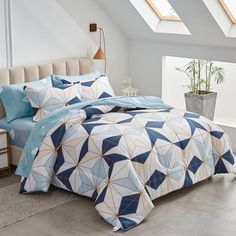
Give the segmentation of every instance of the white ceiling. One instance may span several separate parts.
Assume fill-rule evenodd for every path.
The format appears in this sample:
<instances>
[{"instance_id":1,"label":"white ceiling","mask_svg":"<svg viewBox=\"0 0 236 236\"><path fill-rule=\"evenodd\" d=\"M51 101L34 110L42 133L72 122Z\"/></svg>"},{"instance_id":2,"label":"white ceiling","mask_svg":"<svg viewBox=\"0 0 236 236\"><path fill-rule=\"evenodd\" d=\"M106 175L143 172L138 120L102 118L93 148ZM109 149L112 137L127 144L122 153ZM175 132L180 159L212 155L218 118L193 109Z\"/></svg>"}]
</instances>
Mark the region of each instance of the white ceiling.
<instances>
[{"instance_id":1,"label":"white ceiling","mask_svg":"<svg viewBox=\"0 0 236 236\"><path fill-rule=\"evenodd\" d=\"M236 38L227 38L215 20L202 0L168 0L171 4L184 23L191 33L191 35L163 34L165 33L154 33L129 1L130 0L98 0L98 1L104 9L116 23L126 36L128 39L143 40L150 40L159 42L188 44L205 45L227 47L236 47Z\"/></svg>"}]
</instances>

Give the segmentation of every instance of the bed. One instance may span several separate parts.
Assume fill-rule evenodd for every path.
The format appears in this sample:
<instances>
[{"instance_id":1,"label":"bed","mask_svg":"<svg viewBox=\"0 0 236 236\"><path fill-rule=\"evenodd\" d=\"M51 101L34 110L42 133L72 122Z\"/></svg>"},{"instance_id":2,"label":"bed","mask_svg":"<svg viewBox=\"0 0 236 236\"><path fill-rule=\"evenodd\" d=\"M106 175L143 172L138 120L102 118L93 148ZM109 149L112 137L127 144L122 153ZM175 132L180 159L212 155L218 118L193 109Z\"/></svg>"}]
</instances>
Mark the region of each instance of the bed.
<instances>
[{"instance_id":1,"label":"bed","mask_svg":"<svg viewBox=\"0 0 236 236\"><path fill-rule=\"evenodd\" d=\"M17 119L9 123L7 122L6 118L4 118L0 119L0 128L8 131L8 138L10 146L16 148L23 149L31 132L35 125L35 123L32 118L33 117L27 117L23 118Z\"/></svg>"},{"instance_id":2,"label":"bed","mask_svg":"<svg viewBox=\"0 0 236 236\"><path fill-rule=\"evenodd\" d=\"M152 201L166 194L185 187L189 187L215 174L222 173L235 173L235 160L228 135L217 125L206 118L193 113L178 110L164 103L160 98L147 96L129 97L117 97L109 90L103 91L108 84L101 83L102 87L94 89L100 95L95 99L87 99L77 102L56 111L45 117L42 112L32 119L38 119L30 133L22 154L22 158L18 165L16 173L21 176L21 187L20 192L25 194L38 191L47 192L51 184L63 189L94 199L96 211L112 226L114 231L121 229L128 230L142 222L151 211L154 206ZM65 77L55 79L55 87L66 89L72 86L84 86L84 97L95 94L91 90L92 82L68 82ZM35 93L32 89L27 90L32 96L32 101ZM104 74L94 80L103 79L107 82Z\"/></svg>"},{"instance_id":3,"label":"bed","mask_svg":"<svg viewBox=\"0 0 236 236\"><path fill-rule=\"evenodd\" d=\"M57 60L45 62L37 64L31 64L17 67L9 68L4 68L0 69L0 85L11 84L15 84L33 81L36 81L45 77L52 74L71 75L76 75L80 74L81 75L86 74L92 71L92 63L91 59L87 58L67 58L65 59ZM8 149L9 149L10 160L11 164L17 166L21 156L22 152L23 140L21 141L21 145L18 145L18 141L14 142L13 138L11 138L15 135L9 137L9 145ZM0 99L0 127L9 130L13 127L7 125L4 119L6 114L3 105ZM19 130L21 127L18 128L16 123L14 127ZM27 134L24 134L25 138L27 137Z\"/></svg>"}]
</instances>

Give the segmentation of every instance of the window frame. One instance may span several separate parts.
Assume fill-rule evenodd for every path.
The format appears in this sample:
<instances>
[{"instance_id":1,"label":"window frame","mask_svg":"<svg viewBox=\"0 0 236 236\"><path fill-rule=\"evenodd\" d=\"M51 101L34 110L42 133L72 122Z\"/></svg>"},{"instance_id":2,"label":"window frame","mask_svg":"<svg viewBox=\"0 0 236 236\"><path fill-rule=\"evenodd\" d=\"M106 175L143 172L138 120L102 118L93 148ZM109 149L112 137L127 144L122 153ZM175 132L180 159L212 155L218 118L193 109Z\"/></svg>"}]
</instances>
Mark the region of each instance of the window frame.
<instances>
[{"instance_id":1,"label":"window frame","mask_svg":"<svg viewBox=\"0 0 236 236\"><path fill-rule=\"evenodd\" d=\"M223 8L225 12L233 24L236 24L236 19L231 12L230 8L228 7L224 0L219 0L219 2Z\"/></svg>"},{"instance_id":2,"label":"window frame","mask_svg":"<svg viewBox=\"0 0 236 236\"><path fill-rule=\"evenodd\" d=\"M180 17L176 16L163 16L157 7L154 3L153 0L146 0L146 1L151 8L160 20L169 21L181 22L181 21Z\"/></svg>"}]
</instances>

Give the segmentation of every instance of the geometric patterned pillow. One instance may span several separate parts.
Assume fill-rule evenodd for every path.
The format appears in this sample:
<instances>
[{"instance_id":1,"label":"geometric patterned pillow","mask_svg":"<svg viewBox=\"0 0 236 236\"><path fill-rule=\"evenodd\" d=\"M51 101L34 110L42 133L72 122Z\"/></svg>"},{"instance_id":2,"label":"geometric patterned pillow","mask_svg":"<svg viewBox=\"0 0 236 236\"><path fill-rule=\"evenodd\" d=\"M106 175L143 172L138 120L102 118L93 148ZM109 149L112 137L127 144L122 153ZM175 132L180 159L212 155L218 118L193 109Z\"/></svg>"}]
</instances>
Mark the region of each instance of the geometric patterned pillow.
<instances>
[{"instance_id":1,"label":"geometric patterned pillow","mask_svg":"<svg viewBox=\"0 0 236 236\"><path fill-rule=\"evenodd\" d=\"M48 116L51 112L56 111L66 106L81 102L81 87L80 83L75 85L71 86L64 89L52 88L39 88L25 87L24 90L26 93L31 105L33 109L34 115L33 119L34 121L38 121Z\"/></svg>"},{"instance_id":2,"label":"geometric patterned pillow","mask_svg":"<svg viewBox=\"0 0 236 236\"><path fill-rule=\"evenodd\" d=\"M107 75L102 75L97 78L91 81L83 82L81 82L82 90L82 99L86 100L93 99L97 99L109 97L114 97L115 95L115 94L109 82Z\"/></svg>"},{"instance_id":3,"label":"geometric patterned pillow","mask_svg":"<svg viewBox=\"0 0 236 236\"><path fill-rule=\"evenodd\" d=\"M63 88L65 88L74 84L80 83L82 87L81 97L82 101L89 100L94 100L102 98L111 97L115 96L114 92L109 82L108 77L107 75L100 75L100 76L91 80L74 82L69 81L64 79L65 78L62 79L61 80L59 76L52 76L52 83L54 87Z\"/></svg>"}]
</instances>

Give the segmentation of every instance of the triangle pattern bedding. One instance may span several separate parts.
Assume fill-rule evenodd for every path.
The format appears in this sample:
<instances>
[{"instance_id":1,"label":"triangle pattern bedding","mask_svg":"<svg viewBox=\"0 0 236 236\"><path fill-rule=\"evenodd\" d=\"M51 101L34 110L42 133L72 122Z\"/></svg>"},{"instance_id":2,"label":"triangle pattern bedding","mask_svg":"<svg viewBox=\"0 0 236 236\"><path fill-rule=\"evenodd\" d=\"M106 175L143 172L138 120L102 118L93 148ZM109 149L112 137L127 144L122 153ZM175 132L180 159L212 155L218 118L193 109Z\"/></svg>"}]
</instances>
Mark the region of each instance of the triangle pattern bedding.
<instances>
[{"instance_id":1,"label":"triangle pattern bedding","mask_svg":"<svg viewBox=\"0 0 236 236\"><path fill-rule=\"evenodd\" d=\"M93 101L83 106L74 105L58 115L54 115L39 123L34 130L41 138L38 146L26 144L24 155L17 171L22 176L21 187L21 193L27 193L39 191L48 191L51 184L75 193L94 199L96 211L112 226L114 231L121 229L127 230L137 225L149 214L153 207L152 200L175 190L190 186L218 173L235 173L235 161L227 134L218 126L211 121L196 114L177 110L152 97L120 98L105 98L102 102ZM27 156L27 152L33 155L32 164ZM46 124L50 124L45 132L40 132ZM31 140L36 140L36 136L32 135ZM29 168L28 174L23 171Z\"/></svg>"}]
</instances>

